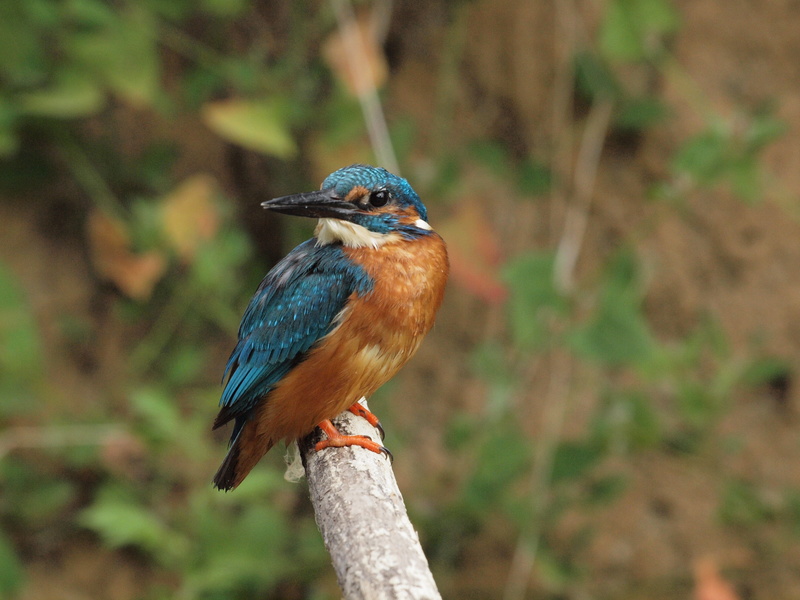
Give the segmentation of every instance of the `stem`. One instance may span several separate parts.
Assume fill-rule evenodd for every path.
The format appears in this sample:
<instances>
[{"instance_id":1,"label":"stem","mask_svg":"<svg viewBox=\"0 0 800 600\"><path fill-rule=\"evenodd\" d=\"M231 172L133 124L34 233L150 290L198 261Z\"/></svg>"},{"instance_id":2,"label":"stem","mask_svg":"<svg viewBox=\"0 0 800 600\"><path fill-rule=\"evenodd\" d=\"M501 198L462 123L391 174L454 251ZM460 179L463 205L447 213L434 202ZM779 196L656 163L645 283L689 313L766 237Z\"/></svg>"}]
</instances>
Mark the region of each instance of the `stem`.
<instances>
[{"instance_id":1,"label":"stem","mask_svg":"<svg viewBox=\"0 0 800 600\"><path fill-rule=\"evenodd\" d=\"M346 600L370 600L378 598L412 600L441 600L417 535L409 519L389 461L385 456L358 447L328 448L316 453L313 448L322 435L318 429L299 443L317 522ZM364 419L346 411L333 421L341 432L348 435L365 435L377 440L380 433Z\"/></svg>"}]
</instances>

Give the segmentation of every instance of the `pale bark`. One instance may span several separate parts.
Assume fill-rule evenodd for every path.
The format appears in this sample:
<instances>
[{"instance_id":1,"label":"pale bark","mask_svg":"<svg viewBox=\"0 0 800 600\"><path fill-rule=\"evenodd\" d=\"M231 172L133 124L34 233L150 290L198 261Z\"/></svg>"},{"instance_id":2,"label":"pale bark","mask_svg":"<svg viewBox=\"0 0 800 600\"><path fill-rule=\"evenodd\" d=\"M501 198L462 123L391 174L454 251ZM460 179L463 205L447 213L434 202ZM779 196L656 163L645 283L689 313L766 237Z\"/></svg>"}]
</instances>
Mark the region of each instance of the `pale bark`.
<instances>
[{"instance_id":1,"label":"pale bark","mask_svg":"<svg viewBox=\"0 0 800 600\"><path fill-rule=\"evenodd\" d=\"M323 435L317 430L299 443L317 522L346 600L436 600L441 598L431 573L416 532L411 524L388 458L359 447L328 448L316 453L312 447ZM346 411L333 421L342 434L366 435L379 442L379 432L362 419Z\"/></svg>"}]
</instances>

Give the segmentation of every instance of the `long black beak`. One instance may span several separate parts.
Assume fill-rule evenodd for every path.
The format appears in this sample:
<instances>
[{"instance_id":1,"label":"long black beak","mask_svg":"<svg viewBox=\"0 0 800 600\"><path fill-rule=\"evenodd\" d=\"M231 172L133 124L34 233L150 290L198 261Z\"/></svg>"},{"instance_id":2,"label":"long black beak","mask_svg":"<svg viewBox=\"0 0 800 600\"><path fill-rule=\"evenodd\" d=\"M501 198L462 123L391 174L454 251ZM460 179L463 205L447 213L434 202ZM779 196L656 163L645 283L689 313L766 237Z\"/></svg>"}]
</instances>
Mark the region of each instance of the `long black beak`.
<instances>
[{"instance_id":1,"label":"long black beak","mask_svg":"<svg viewBox=\"0 0 800 600\"><path fill-rule=\"evenodd\" d=\"M335 218L349 221L358 211L354 204L345 201L337 196L330 190L324 190L286 196L266 201L261 204L263 208L284 214L307 217L320 218Z\"/></svg>"}]
</instances>

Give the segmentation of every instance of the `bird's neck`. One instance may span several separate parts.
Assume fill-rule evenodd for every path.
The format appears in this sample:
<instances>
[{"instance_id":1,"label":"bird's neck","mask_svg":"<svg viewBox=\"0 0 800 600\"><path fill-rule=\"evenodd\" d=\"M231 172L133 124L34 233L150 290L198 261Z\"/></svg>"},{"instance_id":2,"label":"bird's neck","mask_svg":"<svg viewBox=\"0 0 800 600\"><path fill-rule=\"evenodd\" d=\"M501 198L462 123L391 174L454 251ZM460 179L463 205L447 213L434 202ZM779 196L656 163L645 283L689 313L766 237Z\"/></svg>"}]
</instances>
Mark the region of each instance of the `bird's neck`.
<instances>
[{"instance_id":1,"label":"bird's neck","mask_svg":"<svg viewBox=\"0 0 800 600\"><path fill-rule=\"evenodd\" d=\"M322 246L334 243L340 243L346 247L357 248L368 247L376 249L390 242L399 240L401 236L395 232L384 233L374 232L360 225L337 219L321 218L315 230L316 246Z\"/></svg>"}]
</instances>

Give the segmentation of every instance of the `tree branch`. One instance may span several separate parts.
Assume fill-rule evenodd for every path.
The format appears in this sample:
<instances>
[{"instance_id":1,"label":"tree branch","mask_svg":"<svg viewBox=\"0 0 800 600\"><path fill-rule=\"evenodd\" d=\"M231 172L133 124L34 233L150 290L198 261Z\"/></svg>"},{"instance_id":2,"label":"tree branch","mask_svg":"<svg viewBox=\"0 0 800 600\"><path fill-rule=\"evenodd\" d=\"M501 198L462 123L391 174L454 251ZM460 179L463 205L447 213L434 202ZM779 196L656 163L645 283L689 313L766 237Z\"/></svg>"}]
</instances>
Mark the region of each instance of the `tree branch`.
<instances>
[{"instance_id":1,"label":"tree branch","mask_svg":"<svg viewBox=\"0 0 800 600\"><path fill-rule=\"evenodd\" d=\"M318 453L313 450L314 444L324 437L317 428L313 433L300 441L299 445L317 522L346 600L406 599L423 600L441 600L416 532L409 519L389 461L386 457L359 447L330 448ZM333 420L342 434L365 435L379 441L379 432L363 419L346 411Z\"/></svg>"}]
</instances>

